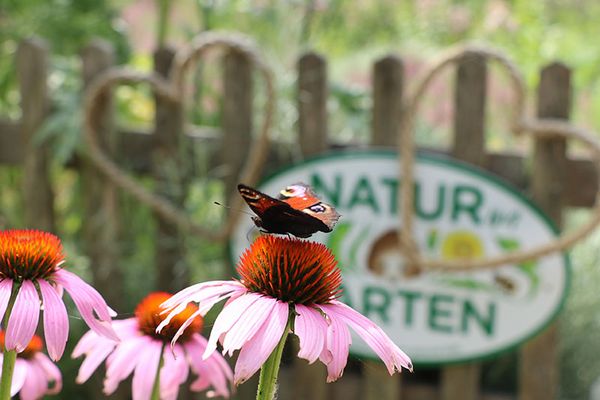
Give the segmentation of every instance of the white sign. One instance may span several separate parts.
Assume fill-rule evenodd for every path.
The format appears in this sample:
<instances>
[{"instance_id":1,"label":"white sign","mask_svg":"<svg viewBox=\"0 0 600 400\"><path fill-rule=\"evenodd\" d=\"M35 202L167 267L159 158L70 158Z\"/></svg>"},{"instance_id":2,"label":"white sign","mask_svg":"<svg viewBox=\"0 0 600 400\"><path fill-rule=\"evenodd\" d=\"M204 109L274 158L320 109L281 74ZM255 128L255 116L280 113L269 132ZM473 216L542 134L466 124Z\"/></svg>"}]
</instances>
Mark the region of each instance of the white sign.
<instances>
[{"instance_id":1,"label":"white sign","mask_svg":"<svg viewBox=\"0 0 600 400\"><path fill-rule=\"evenodd\" d=\"M287 185L298 182L309 183L323 201L335 206L342 216L331 234L316 234L310 239L323 242L333 251L343 272L344 301L380 325L401 348L418 364L439 364L484 358L511 348L531 337L545 327L559 311L564 300L569 279L568 257L563 254L554 254L535 261L475 272L441 272L418 274L405 267L396 239L399 223L397 196L399 184L397 154L387 151L365 151L336 153L310 160L282 171L264 181L258 189L275 197ZM451 260L496 256L506 252L536 247L553 239L557 233L547 218L528 200L515 189L486 172L447 158L421 155L417 157L415 175L415 239L425 257ZM253 224L249 217L236 228L231 244L232 257L236 260L249 243ZM350 349L355 355L370 357L375 354L356 336Z\"/></svg>"}]
</instances>

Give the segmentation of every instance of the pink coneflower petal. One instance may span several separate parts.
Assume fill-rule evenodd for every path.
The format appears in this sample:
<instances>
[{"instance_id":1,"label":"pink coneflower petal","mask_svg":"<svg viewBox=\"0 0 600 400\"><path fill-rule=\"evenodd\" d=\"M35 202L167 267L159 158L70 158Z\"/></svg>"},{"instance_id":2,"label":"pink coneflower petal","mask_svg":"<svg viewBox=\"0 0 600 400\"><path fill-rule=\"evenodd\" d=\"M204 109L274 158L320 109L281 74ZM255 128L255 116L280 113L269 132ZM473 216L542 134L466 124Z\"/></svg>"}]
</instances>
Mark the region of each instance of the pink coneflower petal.
<instances>
[{"instance_id":1,"label":"pink coneflower petal","mask_svg":"<svg viewBox=\"0 0 600 400\"><path fill-rule=\"evenodd\" d=\"M170 349L164 349L163 354L163 365L160 372L160 398L163 400L176 400L179 392L179 387L188 379L189 371L189 366L182 347L177 345Z\"/></svg>"},{"instance_id":2,"label":"pink coneflower petal","mask_svg":"<svg viewBox=\"0 0 600 400\"><path fill-rule=\"evenodd\" d=\"M76 358L85 354L86 356L79 370L76 382L80 384L86 381L98 367L113 351L119 343L99 335L95 332L91 330L83 335L73 351L72 357ZM138 325L136 319L130 319L113 321L113 327L118 336L123 339L128 338L135 338L141 335L137 329ZM125 354L123 358L126 364L129 354ZM116 387L121 380L117 379L115 386ZM111 373L116 369L114 365ZM133 371L133 365L129 372ZM118 360L115 365L118 366Z\"/></svg>"},{"instance_id":3,"label":"pink coneflower petal","mask_svg":"<svg viewBox=\"0 0 600 400\"><path fill-rule=\"evenodd\" d=\"M130 318L123 320L114 320L112 323L113 328L119 338L122 339L129 338L133 336L139 336L143 335L139 331L139 325L138 321L134 318Z\"/></svg>"},{"instance_id":4,"label":"pink coneflower petal","mask_svg":"<svg viewBox=\"0 0 600 400\"><path fill-rule=\"evenodd\" d=\"M152 392L155 379L158 368L160 362L163 344L157 341L150 341L145 347L140 356L136 367L134 371L132 386L132 394L133 400L145 400L150 399Z\"/></svg>"},{"instance_id":5,"label":"pink coneflower petal","mask_svg":"<svg viewBox=\"0 0 600 400\"><path fill-rule=\"evenodd\" d=\"M44 372L47 381L54 382L54 383L50 389L46 388L45 393L50 395L59 393L62 388L62 377L61 373L59 369L51 360L41 353L34 354L33 360Z\"/></svg>"},{"instance_id":6,"label":"pink coneflower petal","mask_svg":"<svg viewBox=\"0 0 600 400\"><path fill-rule=\"evenodd\" d=\"M57 394L62 388L62 377L59 369L45 354L41 353L42 345L42 339L35 335L22 353L18 354L15 363L11 386L11 397L18 393L20 399L27 400L36 400L41 398L47 394ZM5 332L0 332L0 341L5 342ZM0 365L3 361L2 354L0 354Z\"/></svg>"},{"instance_id":7,"label":"pink coneflower petal","mask_svg":"<svg viewBox=\"0 0 600 400\"><path fill-rule=\"evenodd\" d=\"M244 382L257 372L267 359L281 339L287 324L289 313L289 305L284 302L278 301L271 314L257 333L243 347L240 351L235 367L234 376L234 383L238 385Z\"/></svg>"},{"instance_id":8,"label":"pink coneflower petal","mask_svg":"<svg viewBox=\"0 0 600 400\"><path fill-rule=\"evenodd\" d=\"M13 373L13 378L11 384L11 397L14 397L22 388L25 382L28 372L28 363L25 359L17 358L15 362L15 365ZM0 357L0 361L2 361L2 357Z\"/></svg>"},{"instance_id":9,"label":"pink coneflower petal","mask_svg":"<svg viewBox=\"0 0 600 400\"><path fill-rule=\"evenodd\" d=\"M11 313L6 332L5 345L8 350L15 350L19 352L23 351L27 346L31 340L36 330L39 318L40 302L35 286L31 281L24 280L19 290Z\"/></svg>"},{"instance_id":10,"label":"pink coneflower petal","mask_svg":"<svg viewBox=\"0 0 600 400\"><path fill-rule=\"evenodd\" d=\"M199 310L202 316L206 315L207 312L216 304L220 302L225 299L229 299L229 301L233 301L247 292L246 288L238 288L238 289L224 293L217 296L213 296L209 298L198 304Z\"/></svg>"},{"instance_id":11,"label":"pink coneflower petal","mask_svg":"<svg viewBox=\"0 0 600 400\"><path fill-rule=\"evenodd\" d=\"M294 333L298 336L300 348L298 353L298 357L308 360L309 364L315 362L324 350L328 326L327 322L321 313L313 308L296 304L295 309L297 314L294 325Z\"/></svg>"},{"instance_id":12,"label":"pink coneflower petal","mask_svg":"<svg viewBox=\"0 0 600 400\"><path fill-rule=\"evenodd\" d=\"M38 280L38 283L42 297L43 303L43 314L44 332L48 354L52 360L57 361L62 357L68 337L68 333L69 327L67 311L63 302L54 288L50 284L43 280Z\"/></svg>"},{"instance_id":13,"label":"pink coneflower petal","mask_svg":"<svg viewBox=\"0 0 600 400\"><path fill-rule=\"evenodd\" d=\"M135 309L135 317L113 322L115 331L121 340L103 351L110 353L106 360L106 377L104 383L104 394L111 395L120 383L133 373L132 390L134 400L145 400L150 398L155 382L157 371L162 358L164 363L160 369L160 397L164 400L176 400L182 384L188 381L190 366L196 374L204 374L209 383L215 382L216 390L227 395L232 373L230 368L220 354L216 352L206 362L200 358L208 342L199 335L203 325L203 318L198 315L198 307L189 303L179 315L172 316L171 321L162 332L157 333L157 328L164 318L161 306L171 295L165 292L155 292L146 296ZM96 332L90 331L80 341L75 350L74 355L84 355L88 358L98 354L89 370L94 370L105 357L106 353L99 354L99 350L94 346L92 338L107 340L99 337ZM181 334L180 342L172 347L165 347L172 339L175 334ZM209 396L214 392L209 390L206 394ZM194 390L198 388L192 385Z\"/></svg>"},{"instance_id":14,"label":"pink coneflower petal","mask_svg":"<svg viewBox=\"0 0 600 400\"><path fill-rule=\"evenodd\" d=\"M233 285L234 282L225 282L228 284L222 284L220 280L218 284L211 285L205 284L198 284L183 290L160 305L165 310L163 313L168 313L167 317L161 323L157 328L158 333L171 322L172 318L182 312L187 306L191 302L199 303L199 307L200 315L204 316L215 304L233 295L238 292L242 293L246 291L245 287L238 284ZM184 295L179 296L181 303L174 303L172 299L184 292Z\"/></svg>"},{"instance_id":15,"label":"pink coneflower petal","mask_svg":"<svg viewBox=\"0 0 600 400\"><path fill-rule=\"evenodd\" d=\"M386 366L390 375L397 371L401 371L402 367L412 371L412 364L409 357L393 343L381 328L364 316L348 306L338 301L333 301L331 305L323 307L329 316L335 314L353 329L375 352L382 360Z\"/></svg>"},{"instance_id":16,"label":"pink coneflower petal","mask_svg":"<svg viewBox=\"0 0 600 400\"><path fill-rule=\"evenodd\" d=\"M233 377L232 371L223 357L218 353L213 353L210 357L205 360L195 357L190 357L190 362L195 373L199 376L191 385L192 391L203 391L212 385L214 388L214 395L218 396L229 397L229 392L228 383ZM194 334L187 343L183 344L187 354L203 354L208 344L207 340L199 334Z\"/></svg>"},{"instance_id":17,"label":"pink coneflower petal","mask_svg":"<svg viewBox=\"0 0 600 400\"><path fill-rule=\"evenodd\" d=\"M200 310L198 310L192 314L190 316L180 327L176 333L171 341L171 346L174 347L178 339L183 335L185 331L194 321L196 317L204 315L203 314L203 310L198 309ZM158 331L161 331L160 326L160 324L157 328Z\"/></svg>"},{"instance_id":18,"label":"pink coneflower petal","mask_svg":"<svg viewBox=\"0 0 600 400\"><path fill-rule=\"evenodd\" d=\"M331 310L329 305L320 305L319 307L326 313L330 321L327 332L326 345L327 349L331 352L332 359L326 363L328 373L327 382L332 382L340 378L346 365L348 357L350 344L352 343L350 332L344 321L335 312Z\"/></svg>"},{"instance_id":19,"label":"pink coneflower petal","mask_svg":"<svg viewBox=\"0 0 600 400\"><path fill-rule=\"evenodd\" d=\"M97 335L94 331L88 331L82 338L73 351L72 357L75 358L87 353L87 356L82 363L76 379L76 383L81 384L88 380L91 375L113 350L117 344L116 342Z\"/></svg>"},{"instance_id":20,"label":"pink coneflower petal","mask_svg":"<svg viewBox=\"0 0 600 400\"><path fill-rule=\"evenodd\" d=\"M72 358L76 358L94 349L98 341L98 335L93 331L87 331L81 338L79 342L76 345L72 353Z\"/></svg>"},{"instance_id":21,"label":"pink coneflower petal","mask_svg":"<svg viewBox=\"0 0 600 400\"><path fill-rule=\"evenodd\" d=\"M162 308L168 311L183 304L187 304L190 302L200 303L211 297L219 296L242 289L246 288L238 282L234 281L211 281L193 285L180 291L167 300L162 304Z\"/></svg>"},{"instance_id":22,"label":"pink coneflower petal","mask_svg":"<svg viewBox=\"0 0 600 400\"><path fill-rule=\"evenodd\" d=\"M116 347L115 351L111 354L107 361L107 365L106 378L104 382L104 393L108 395L112 394L116 389L119 383L128 377L136 367L140 361L142 355L146 349L153 341L150 337L143 336L132 340L125 341Z\"/></svg>"},{"instance_id":23,"label":"pink coneflower petal","mask_svg":"<svg viewBox=\"0 0 600 400\"><path fill-rule=\"evenodd\" d=\"M61 269L54 274L55 281L64 287L73 300L82 317L88 326L99 334L118 341L119 339L111 326L111 319L109 309L106 303L102 297L93 287L89 285L76 275L65 270Z\"/></svg>"},{"instance_id":24,"label":"pink coneflower petal","mask_svg":"<svg viewBox=\"0 0 600 400\"><path fill-rule=\"evenodd\" d=\"M209 338L207 347L204 353L203 358L205 359L216 350L217 343L226 332L229 331L246 310L250 306L261 297L261 295L250 293L240 297L226 304L221 312L215 321Z\"/></svg>"},{"instance_id":25,"label":"pink coneflower petal","mask_svg":"<svg viewBox=\"0 0 600 400\"><path fill-rule=\"evenodd\" d=\"M6 278L0 281L0 320L2 320L6 311L12 290L13 280Z\"/></svg>"},{"instance_id":26,"label":"pink coneflower petal","mask_svg":"<svg viewBox=\"0 0 600 400\"><path fill-rule=\"evenodd\" d=\"M45 372L37 363L29 361L27 375L22 388L19 393L20 398L23 400L36 400L42 397L47 392L48 384Z\"/></svg>"},{"instance_id":27,"label":"pink coneflower petal","mask_svg":"<svg viewBox=\"0 0 600 400\"><path fill-rule=\"evenodd\" d=\"M278 303L275 299L264 296L259 296L258 299L249 306L226 334L222 342L223 350L223 354L233 355L234 351L240 349L247 341L251 339L262 326ZM245 296L251 296L249 294Z\"/></svg>"}]
</instances>

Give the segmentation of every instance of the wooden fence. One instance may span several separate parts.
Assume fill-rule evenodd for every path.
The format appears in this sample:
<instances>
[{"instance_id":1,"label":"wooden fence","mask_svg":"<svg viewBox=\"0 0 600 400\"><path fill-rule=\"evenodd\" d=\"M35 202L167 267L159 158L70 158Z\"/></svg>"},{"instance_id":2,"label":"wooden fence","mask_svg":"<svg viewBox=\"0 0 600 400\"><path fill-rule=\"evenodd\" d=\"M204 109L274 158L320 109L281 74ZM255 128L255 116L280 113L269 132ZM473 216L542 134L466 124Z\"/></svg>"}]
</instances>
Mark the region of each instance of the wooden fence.
<instances>
[{"instance_id":1,"label":"wooden fence","mask_svg":"<svg viewBox=\"0 0 600 400\"><path fill-rule=\"evenodd\" d=\"M103 106L95 117L100 128L103 147L108 154L125 156L138 173L154 177L156 191L181 205L186 195L185 163L178 150L192 141L208 141L216 151L214 158L218 164L228 166L228 175L224 180L228 194L233 188L247 150L254 119L252 113L253 92L251 63L239 53L224 54L222 128L213 138L179 134L184 128L178 106L157 100L153 132L123 132L115 127L111 94L105 96ZM556 398L558 385L557 330L555 324L519 349L518 395L496 395L482 391L480 364L474 363L446 367L426 374L438 378L436 383L422 382L418 367L415 374L390 377L380 364L370 361L350 364L343 378L335 384L325 384L325 368L296 361L282 371L280 399L441 399L445 400L504 399L518 398L522 400ZM597 190L596 172L590 160L569 158L564 139L538 140L533 147L533 154L495 153L487 150L485 144L488 69L484 58L468 54L455 71L453 139L450 154L499 175L532 196L559 225L564 207L591 207ZM16 57L22 113L19 121L0 119L0 165L19 165L23 171L23 200L26 226L55 231L55 223L53 183L50 178L48 148L33 144L32 138L51 112L48 89L49 50L42 40L34 39L20 43ZM119 208L118 191L83 157L72 163L80 175L83 187L85 252L90 258L95 286L105 295L110 304L119 304L124 292L120 279L118 238L121 225L128 221ZM302 154L308 157L326 151L336 144L329 138L327 105L328 84L326 59L313 52L300 56L297 67L298 140ZM405 81L402 57L390 55L377 61L373 67L372 90L373 101L370 145L395 147ZM158 289L177 290L189 283L189 273L182 260L182 232L157 216L155 265ZM570 69L556 62L542 69L537 96L537 113L542 117L568 118L571 99ZM96 40L81 52L82 80L84 87L97 75L114 64L113 49L106 43ZM164 76L168 73L174 53L172 49L159 49L154 56L155 70ZM237 398L254 398L252 385L245 385L238 390ZM526 168L527 161L532 159L531 168ZM273 156L280 164L286 160Z\"/></svg>"}]
</instances>

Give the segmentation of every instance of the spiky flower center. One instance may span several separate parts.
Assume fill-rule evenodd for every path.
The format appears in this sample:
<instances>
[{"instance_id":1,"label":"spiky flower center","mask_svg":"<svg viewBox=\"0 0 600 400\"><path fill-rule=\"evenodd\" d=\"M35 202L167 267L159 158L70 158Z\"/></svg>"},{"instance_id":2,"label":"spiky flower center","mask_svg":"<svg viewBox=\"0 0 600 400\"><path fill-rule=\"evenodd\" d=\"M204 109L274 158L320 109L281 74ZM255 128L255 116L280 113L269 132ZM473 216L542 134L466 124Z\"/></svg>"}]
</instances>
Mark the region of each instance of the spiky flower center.
<instances>
[{"instance_id":1,"label":"spiky flower center","mask_svg":"<svg viewBox=\"0 0 600 400\"><path fill-rule=\"evenodd\" d=\"M297 304L325 304L338 297L341 293L341 274L334 256L327 247L319 243L269 235L262 235L243 253L238 264L237 271L241 278L241 282L251 291L273 297L285 302Z\"/></svg>"},{"instance_id":2,"label":"spiky flower center","mask_svg":"<svg viewBox=\"0 0 600 400\"><path fill-rule=\"evenodd\" d=\"M0 277L7 277L16 281L27 280L44 279L55 272L58 267L64 262L63 248L60 239L54 235L46 232L34 230L7 230L5 231L0 231Z\"/></svg>"},{"instance_id":3,"label":"spiky flower center","mask_svg":"<svg viewBox=\"0 0 600 400\"><path fill-rule=\"evenodd\" d=\"M29 359L34 357L36 353L41 352L43 348L43 343L40 337L36 335L34 335L29 343L23 352L18 353L18 357ZM5 331L0 331L0 347L4 352L5 335Z\"/></svg>"},{"instance_id":4,"label":"spiky flower center","mask_svg":"<svg viewBox=\"0 0 600 400\"><path fill-rule=\"evenodd\" d=\"M169 324L162 329L160 333L155 332L157 327L168 314L161 314L165 311L159 306L173 295L165 292L154 292L143 299L136 308L135 313L139 326L140 331L144 334L166 342L170 342L183 323L192 316L192 314L198 310L197 306L189 303L185 310L173 317ZM185 341L190 338L192 334L201 332L203 325L203 320L200 316L196 316L193 321L185 330L179 341Z\"/></svg>"}]
</instances>

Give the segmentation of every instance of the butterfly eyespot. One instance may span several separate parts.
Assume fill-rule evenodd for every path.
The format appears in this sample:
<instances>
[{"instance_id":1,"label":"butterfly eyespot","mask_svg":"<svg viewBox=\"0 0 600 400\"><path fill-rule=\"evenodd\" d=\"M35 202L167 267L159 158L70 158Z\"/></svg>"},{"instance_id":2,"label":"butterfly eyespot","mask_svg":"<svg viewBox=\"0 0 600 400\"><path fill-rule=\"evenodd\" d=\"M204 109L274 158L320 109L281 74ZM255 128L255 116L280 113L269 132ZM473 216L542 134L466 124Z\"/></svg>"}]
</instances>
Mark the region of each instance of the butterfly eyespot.
<instances>
[{"instance_id":1,"label":"butterfly eyespot","mask_svg":"<svg viewBox=\"0 0 600 400\"><path fill-rule=\"evenodd\" d=\"M326 208L321 204L316 204L308 208L314 212L325 212L326 210Z\"/></svg>"}]
</instances>

